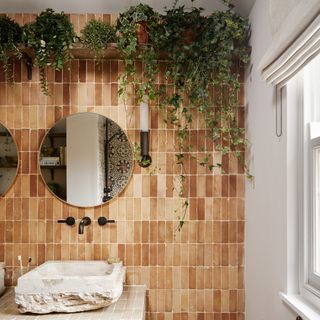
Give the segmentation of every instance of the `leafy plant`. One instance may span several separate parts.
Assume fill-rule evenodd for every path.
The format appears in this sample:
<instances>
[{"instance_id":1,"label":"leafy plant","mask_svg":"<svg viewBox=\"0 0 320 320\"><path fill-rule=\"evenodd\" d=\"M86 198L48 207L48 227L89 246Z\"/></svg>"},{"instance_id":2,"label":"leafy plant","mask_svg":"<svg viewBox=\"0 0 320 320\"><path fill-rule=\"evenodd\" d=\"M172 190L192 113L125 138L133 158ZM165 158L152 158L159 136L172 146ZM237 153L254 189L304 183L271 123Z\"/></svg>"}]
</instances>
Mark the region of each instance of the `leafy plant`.
<instances>
[{"instance_id":1,"label":"leafy plant","mask_svg":"<svg viewBox=\"0 0 320 320\"><path fill-rule=\"evenodd\" d=\"M145 5L130 8L129 11L120 16L118 23L119 37L119 47L123 54L125 61L125 76L121 79L124 89L131 78L133 83L137 84L137 71L134 63L135 59L142 59L144 66L142 78L139 84L138 95L139 99L144 94L149 94L149 98L159 97L160 107L166 110L167 118L164 120L177 128L177 146L176 162L179 168L178 180L180 188L178 192L180 197L187 197L185 185L186 181L185 157L191 150L189 143L190 125L194 121L193 114L198 111L204 118L208 135L216 151L220 151L222 155L234 152L244 164L242 153L247 143L244 134L244 128L239 127L237 118L238 96L240 87L238 70L240 65L246 64L249 59L248 39L249 35L249 22L233 12L231 1L225 0L227 11L217 11L206 17L202 15L203 8L178 6L176 0L172 9L167 9L165 15L161 16ZM165 74L167 81L167 89L165 95L161 89L157 90L153 79L158 71L158 60L162 51L166 56L166 67ZM149 21L149 43L143 48L138 46L136 32L136 22L142 19ZM210 171L216 168L221 168L221 164L208 153L201 159L197 159L199 166L207 166ZM177 230L180 231L184 223L189 203L187 198L183 203ZM201 146L202 150L206 154L205 146ZM148 11L148 15L144 14L144 10Z\"/></svg>"},{"instance_id":2,"label":"leafy plant","mask_svg":"<svg viewBox=\"0 0 320 320\"><path fill-rule=\"evenodd\" d=\"M81 32L82 34L81 40L84 45L88 48L94 52L96 59L102 59L104 56L104 50L108 43L115 42L116 35L115 34L115 28L112 26L100 20L90 20Z\"/></svg>"},{"instance_id":3,"label":"leafy plant","mask_svg":"<svg viewBox=\"0 0 320 320\"><path fill-rule=\"evenodd\" d=\"M202 9L193 7L187 10L184 6L177 7L167 10L164 19L164 26L167 36L161 49L166 51L168 58L166 77L172 81L172 95L166 94L161 101L162 108L166 109L168 114L167 121L176 126L178 133L178 146L177 163L180 168L179 178L181 187L180 195L184 193L185 176L184 171L184 157L189 151L189 131L193 118L194 111L198 111L204 117L209 138L217 151L221 151L222 155L234 152L240 159L247 142L244 136L244 128L239 127L237 119L238 93L240 88L238 66L248 63L249 57L248 41L249 29L248 22L232 11L232 4L225 12L217 11L206 17L201 15ZM198 161L199 165L207 166L211 172L215 167L221 167L221 163L217 163L207 154L204 159ZM183 204L183 214L180 218L180 222L177 229L180 230L185 217L187 204Z\"/></svg>"},{"instance_id":4,"label":"leafy plant","mask_svg":"<svg viewBox=\"0 0 320 320\"><path fill-rule=\"evenodd\" d=\"M40 14L36 19L36 21L31 23L25 27L23 34L23 39L26 45L34 50L35 54L35 64L39 67L40 75L40 80L42 91L47 95L49 95L46 74L46 67L49 66L56 70L62 70L65 64L71 60L72 58L71 50L74 44L77 40L77 37L74 31L73 26L66 15L62 12L60 13L56 13L51 9L47 9Z\"/></svg>"},{"instance_id":5,"label":"leafy plant","mask_svg":"<svg viewBox=\"0 0 320 320\"><path fill-rule=\"evenodd\" d=\"M154 81L155 80L155 76L158 72L158 61L163 34L162 23L161 25L162 16L153 10L150 6L143 4L138 4L140 5L130 7L127 11L121 14L118 19L116 28L118 36L118 40L117 44L124 60L125 70L120 80L121 84L119 92L119 96L126 97L126 86L131 82L135 84L138 100L141 100L144 94L148 95L149 99L153 100L157 96L157 92ZM138 36L139 27L142 22L144 22L146 31L148 32L148 42L143 45L139 45ZM135 64L136 59L142 60L142 76L139 72L140 79L138 73ZM140 81L142 77L145 81Z\"/></svg>"},{"instance_id":6,"label":"leafy plant","mask_svg":"<svg viewBox=\"0 0 320 320\"><path fill-rule=\"evenodd\" d=\"M13 20L7 16L1 16L0 19L0 60L3 64L3 68L7 79L12 81L13 79L12 65L10 61L10 55L12 55L19 59L21 58L21 53L18 46L21 42L22 34L22 28Z\"/></svg>"}]
</instances>

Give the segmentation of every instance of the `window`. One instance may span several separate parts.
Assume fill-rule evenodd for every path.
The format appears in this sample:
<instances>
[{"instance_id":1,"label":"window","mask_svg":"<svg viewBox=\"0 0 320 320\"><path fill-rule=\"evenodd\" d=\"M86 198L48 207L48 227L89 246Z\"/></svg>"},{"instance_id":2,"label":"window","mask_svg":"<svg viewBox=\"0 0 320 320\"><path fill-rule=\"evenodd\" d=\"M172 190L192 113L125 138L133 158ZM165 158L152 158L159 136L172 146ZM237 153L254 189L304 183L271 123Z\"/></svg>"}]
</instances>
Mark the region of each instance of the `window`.
<instances>
[{"instance_id":1,"label":"window","mask_svg":"<svg viewBox=\"0 0 320 320\"><path fill-rule=\"evenodd\" d=\"M311 159L310 172L311 174L310 181L312 185L311 188L311 199L312 199L310 216L311 224L310 232L311 232L310 238L310 242L311 251L309 265L309 282L312 286L318 290L320 290L320 136L315 138L311 138ZM310 124L310 135L311 137L312 127Z\"/></svg>"},{"instance_id":2,"label":"window","mask_svg":"<svg viewBox=\"0 0 320 320\"><path fill-rule=\"evenodd\" d=\"M262 78L269 84L276 86L275 102L276 108L276 127L275 134L282 149L279 153L279 166L286 168L283 176L285 180L283 184L285 197L281 203L284 209L283 214L279 214L279 221L283 234L281 240L283 275L281 281L282 291L280 295L281 299L305 320L311 320L320 319L320 53L320 15L316 15L314 19L302 33L279 55L275 54L277 50L282 50L283 41L290 32L288 31L280 32L275 39L274 47L265 56L264 62L260 64L262 71ZM307 25L309 19L305 15L303 19ZM291 26L292 22L284 25ZM295 17L294 13L290 19Z\"/></svg>"},{"instance_id":3,"label":"window","mask_svg":"<svg viewBox=\"0 0 320 320\"><path fill-rule=\"evenodd\" d=\"M299 250L298 259L300 263L298 286L300 294L308 298L320 306L320 55L306 66L286 84L287 102L288 112L295 102L296 136L291 140L298 145L296 149L297 186L295 190L297 202L298 225L297 232L299 235ZM290 139L288 130L288 143Z\"/></svg>"}]
</instances>

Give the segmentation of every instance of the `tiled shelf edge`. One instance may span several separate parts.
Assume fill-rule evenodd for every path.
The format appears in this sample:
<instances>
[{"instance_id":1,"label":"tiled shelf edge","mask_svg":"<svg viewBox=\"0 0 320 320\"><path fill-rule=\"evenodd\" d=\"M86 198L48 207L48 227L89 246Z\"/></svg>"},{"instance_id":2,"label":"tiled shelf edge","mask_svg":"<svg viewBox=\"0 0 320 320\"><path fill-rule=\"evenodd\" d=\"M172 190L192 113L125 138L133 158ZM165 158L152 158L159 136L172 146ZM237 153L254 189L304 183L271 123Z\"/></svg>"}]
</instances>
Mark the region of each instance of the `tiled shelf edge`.
<instances>
[{"instance_id":1,"label":"tiled shelf edge","mask_svg":"<svg viewBox=\"0 0 320 320\"><path fill-rule=\"evenodd\" d=\"M125 284L123 293L118 301L108 307L90 311L66 314L64 313L55 313L40 315L34 314L36 315L28 314L27 316L29 320L54 320L59 318L66 320L92 320L96 319L111 320L117 320L121 319L132 320L144 320L146 311L146 295L147 287L144 285L132 285L126 286ZM26 320L26 314L20 314L18 311L14 301L14 287L8 287L4 295L0 297L0 320Z\"/></svg>"}]
</instances>

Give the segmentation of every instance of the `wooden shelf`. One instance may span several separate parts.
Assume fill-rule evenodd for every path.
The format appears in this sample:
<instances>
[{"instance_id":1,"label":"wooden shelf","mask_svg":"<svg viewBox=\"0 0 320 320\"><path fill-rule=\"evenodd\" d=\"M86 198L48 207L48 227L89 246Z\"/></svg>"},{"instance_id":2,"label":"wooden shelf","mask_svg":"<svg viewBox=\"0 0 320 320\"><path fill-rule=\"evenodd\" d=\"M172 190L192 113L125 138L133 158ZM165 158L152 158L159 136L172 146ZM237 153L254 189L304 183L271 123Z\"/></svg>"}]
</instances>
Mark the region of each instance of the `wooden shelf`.
<instances>
[{"instance_id":1,"label":"wooden shelf","mask_svg":"<svg viewBox=\"0 0 320 320\"><path fill-rule=\"evenodd\" d=\"M72 53L74 59L95 59L95 56L93 51L87 48L82 44L78 43L74 45L73 49L71 49L71 53ZM109 43L105 49L104 50L104 54L102 59L104 59L109 60L107 59L114 60L123 59L123 57L119 51L116 43ZM34 59L34 51L21 45L20 49L23 53L27 54L30 58ZM162 60L166 60L168 55L164 52L160 54L160 59ZM146 45L140 45L140 49L142 50L145 46ZM138 50L138 54L139 56L139 52Z\"/></svg>"},{"instance_id":2,"label":"wooden shelf","mask_svg":"<svg viewBox=\"0 0 320 320\"><path fill-rule=\"evenodd\" d=\"M93 59L95 58L94 53L93 51L85 47L81 44L76 44L72 50L71 51L75 59ZM113 43L109 43L104 51L103 59L121 59L121 55L118 49L117 48L117 44Z\"/></svg>"},{"instance_id":3,"label":"wooden shelf","mask_svg":"<svg viewBox=\"0 0 320 320\"><path fill-rule=\"evenodd\" d=\"M16 169L18 165L19 164L8 164L4 165L0 165L0 169L3 168L15 168Z\"/></svg>"},{"instance_id":4,"label":"wooden shelf","mask_svg":"<svg viewBox=\"0 0 320 320\"><path fill-rule=\"evenodd\" d=\"M53 166L47 165L40 165L41 170L42 169L46 169L50 170L51 180L54 180L54 171L58 169L59 170L67 169L65 165L51 165Z\"/></svg>"},{"instance_id":5,"label":"wooden shelf","mask_svg":"<svg viewBox=\"0 0 320 320\"><path fill-rule=\"evenodd\" d=\"M51 138L51 137L53 138L57 137L58 138L66 138L66 133L48 133L47 136Z\"/></svg>"},{"instance_id":6,"label":"wooden shelf","mask_svg":"<svg viewBox=\"0 0 320 320\"><path fill-rule=\"evenodd\" d=\"M73 55L74 59L94 59L94 52L91 50L85 47L80 43L74 45L74 47L71 51L72 55ZM117 44L115 43L109 43L104 51L104 55L103 59L121 59L121 55L117 48ZM34 59L34 54L33 50L22 46L20 49L23 53L27 54L30 58Z\"/></svg>"},{"instance_id":7,"label":"wooden shelf","mask_svg":"<svg viewBox=\"0 0 320 320\"><path fill-rule=\"evenodd\" d=\"M41 168L46 169L66 169L66 166L64 165L58 165L60 166L56 165L50 165L52 166L48 165L40 165Z\"/></svg>"},{"instance_id":8,"label":"wooden shelf","mask_svg":"<svg viewBox=\"0 0 320 320\"><path fill-rule=\"evenodd\" d=\"M71 55L72 53L74 59L86 60L87 59L96 59L93 51L87 48L81 43L76 43L71 51ZM19 48L23 56L23 60L26 64L28 72L28 79L31 80L32 78L32 71L34 56L34 51L31 49L24 46L20 46ZM123 57L119 51L116 43L111 43L104 49L103 60L123 60ZM159 60L167 60L168 56L164 51L160 56ZM145 45L140 45L137 54L136 59L139 60L139 51L141 52Z\"/></svg>"}]
</instances>

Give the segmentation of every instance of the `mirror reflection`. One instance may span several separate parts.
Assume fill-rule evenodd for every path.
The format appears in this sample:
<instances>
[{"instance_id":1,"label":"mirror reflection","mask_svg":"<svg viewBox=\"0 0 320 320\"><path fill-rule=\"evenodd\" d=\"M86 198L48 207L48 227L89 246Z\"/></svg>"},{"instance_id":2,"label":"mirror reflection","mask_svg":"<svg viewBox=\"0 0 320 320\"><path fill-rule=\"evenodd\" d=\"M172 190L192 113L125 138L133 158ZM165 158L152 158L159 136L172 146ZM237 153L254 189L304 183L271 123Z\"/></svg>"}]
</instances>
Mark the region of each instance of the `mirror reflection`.
<instances>
[{"instance_id":1,"label":"mirror reflection","mask_svg":"<svg viewBox=\"0 0 320 320\"><path fill-rule=\"evenodd\" d=\"M13 183L16 177L18 169L18 151L17 146L11 134L4 125L0 124L0 195L3 196L9 189Z\"/></svg>"},{"instance_id":2,"label":"mirror reflection","mask_svg":"<svg viewBox=\"0 0 320 320\"><path fill-rule=\"evenodd\" d=\"M102 204L117 196L125 187L132 174L133 162L133 152L127 136L120 126L113 121L101 115L93 113L79 113L64 118L57 122L49 131L45 137L40 148L39 163L42 176L50 191L62 200L73 206L88 207Z\"/></svg>"}]
</instances>

